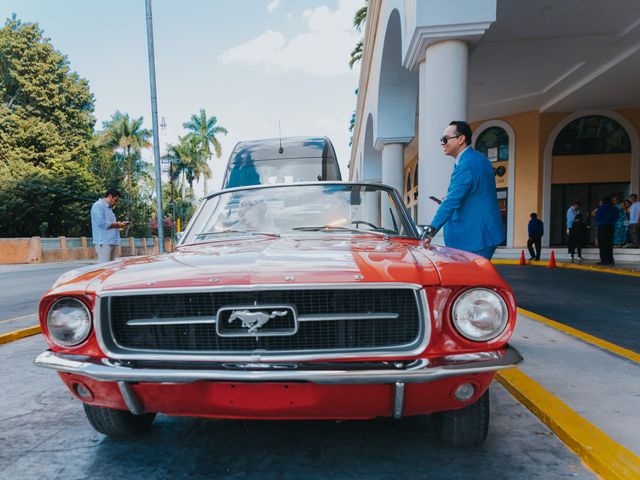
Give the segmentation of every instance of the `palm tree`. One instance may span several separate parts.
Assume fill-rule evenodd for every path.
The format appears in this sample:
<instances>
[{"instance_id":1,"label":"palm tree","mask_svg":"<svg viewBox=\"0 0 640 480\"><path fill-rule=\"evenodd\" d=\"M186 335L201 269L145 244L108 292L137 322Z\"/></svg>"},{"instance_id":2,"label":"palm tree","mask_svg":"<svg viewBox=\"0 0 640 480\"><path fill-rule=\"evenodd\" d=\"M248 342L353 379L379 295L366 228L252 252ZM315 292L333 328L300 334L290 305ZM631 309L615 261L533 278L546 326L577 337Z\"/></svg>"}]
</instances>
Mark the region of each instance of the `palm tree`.
<instances>
[{"instance_id":1,"label":"palm tree","mask_svg":"<svg viewBox=\"0 0 640 480\"><path fill-rule=\"evenodd\" d=\"M214 116L207 118L205 109L200 109L199 114L192 115L189 121L184 123L183 127L189 131L188 136L194 139L196 143L203 152L205 159L205 165L207 168L200 171L204 178L204 194L207 195L207 179L211 178L211 171L206 164L212 157L211 147L212 145L217 158L220 158L222 154L221 147L217 135L228 133L227 129L217 124L217 118Z\"/></svg>"},{"instance_id":2,"label":"palm tree","mask_svg":"<svg viewBox=\"0 0 640 480\"><path fill-rule=\"evenodd\" d=\"M366 1L365 0L365 5L358 9L354 15L353 24L356 29L361 32L365 21L367 16L368 8ZM352 51L350 55L349 66L353 69L353 65L362 59L363 49L363 40L360 40Z\"/></svg>"},{"instance_id":3,"label":"palm tree","mask_svg":"<svg viewBox=\"0 0 640 480\"><path fill-rule=\"evenodd\" d=\"M360 32L365 21L366 20L368 7L365 1L365 5L356 11L353 22L355 28Z\"/></svg>"},{"instance_id":4,"label":"palm tree","mask_svg":"<svg viewBox=\"0 0 640 480\"><path fill-rule=\"evenodd\" d=\"M363 47L363 40L360 40L350 54L349 67L353 69L353 65L358 62L362 59Z\"/></svg>"},{"instance_id":5,"label":"palm tree","mask_svg":"<svg viewBox=\"0 0 640 480\"><path fill-rule=\"evenodd\" d=\"M191 194L193 197L193 182L201 177L207 178L211 178L211 171L207 163L207 160L199 142L195 137L188 135L184 137L179 137L179 143L176 145L167 145L167 152L163 158L169 161L173 164L173 176L170 181L180 180L181 192L181 197L186 199L186 184L189 184Z\"/></svg>"},{"instance_id":6,"label":"palm tree","mask_svg":"<svg viewBox=\"0 0 640 480\"><path fill-rule=\"evenodd\" d=\"M145 165L141 155L141 150L151 146L150 139L152 134L150 130L143 128L143 117L131 118L126 114L116 111L110 120L103 123L103 130L98 137L98 144L113 151L114 158L121 157L124 166L125 182L128 191L129 199L127 210L129 219L131 216L131 210L134 179L145 171Z\"/></svg>"}]
</instances>

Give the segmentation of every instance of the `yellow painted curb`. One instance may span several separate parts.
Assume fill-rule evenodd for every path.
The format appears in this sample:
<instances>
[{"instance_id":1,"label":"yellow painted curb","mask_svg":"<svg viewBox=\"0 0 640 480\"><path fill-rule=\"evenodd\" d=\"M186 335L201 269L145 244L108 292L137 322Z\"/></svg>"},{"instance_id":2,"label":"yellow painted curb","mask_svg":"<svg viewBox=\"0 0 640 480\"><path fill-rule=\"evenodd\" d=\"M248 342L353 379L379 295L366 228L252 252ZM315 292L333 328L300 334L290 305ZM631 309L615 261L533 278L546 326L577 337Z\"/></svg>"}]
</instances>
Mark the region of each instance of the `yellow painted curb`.
<instances>
[{"instance_id":1,"label":"yellow painted curb","mask_svg":"<svg viewBox=\"0 0 640 480\"><path fill-rule=\"evenodd\" d=\"M640 354L628 349L619 346L601 339L543 316L519 307L518 308L518 312L528 317L571 335L605 350L633 361L639 363L640 363Z\"/></svg>"},{"instance_id":2,"label":"yellow painted curb","mask_svg":"<svg viewBox=\"0 0 640 480\"><path fill-rule=\"evenodd\" d=\"M562 268L609 273L620 275L629 276L640 277L640 271L631 271L598 266L599 265L585 265L562 262L556 262L556 268ZM498 265L519 265L519 260L505 259L492 259L491 263ZM548 261L527 261L527 266L537 266L548 267Z\"/></svg>"},{"instance_id":3,"label":"yellow painted curb","mask_svg":"<svg viewBox=\"0 0 640 480\"><path fill-rule=\"evenodd\" d=\"M38 324L37 326L29 327L17 330L4 334L0 334L0 344L4 344L26 337L30 336L35 335L41 332L41 328Z\"/></svg>"},{"instance_id":4,"label":"yellow painted curb","mask_svg":"<svg viewBox=\"0 0 640 480\"><path fill-rule=\"evenodd\" d=\"M495 378L514 396L550 428L554 431L559 438L570 448L591 468L599 475L607 479L628 480L640 478L640 458L622 445L616 442L594 425L578 414L561 400L518 369L500 371Z\"/></svg>"}]
</instances>

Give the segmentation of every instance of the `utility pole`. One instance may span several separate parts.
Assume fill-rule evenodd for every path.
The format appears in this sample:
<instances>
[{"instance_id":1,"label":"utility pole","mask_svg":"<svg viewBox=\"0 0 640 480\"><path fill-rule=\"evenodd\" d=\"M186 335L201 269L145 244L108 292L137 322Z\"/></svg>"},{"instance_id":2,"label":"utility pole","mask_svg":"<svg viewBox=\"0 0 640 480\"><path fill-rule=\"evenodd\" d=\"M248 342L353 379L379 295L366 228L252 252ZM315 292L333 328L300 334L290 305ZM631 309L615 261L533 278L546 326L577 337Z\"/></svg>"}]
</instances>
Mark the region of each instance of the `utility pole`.
<instances>
[{"instance_id":1,"label":"utility pole","mask_svg":"<svg viewBox=\"0 0 640 480\"><path fill-rule=\"evenodd\" d=\"M169 176L171 201L172 223L172 240L175 241L176 227L175 201L174 194L173 162L173 161L169 159L168 161L169 165ZM163 140L167 141L166 140L166 132L167 126L166 119L162 115L160 123L160 128L163 135ZM161 159L163 164L168 162Z\"/></svg>"},{"instance_id":2,"label":"utility pole","mask_svg":"<svg viewBox=\"0 0 640 480\"><path fill-rule=\"evenodd\" d=\"M157 219L158 229L159 253L164 253L164 238L162 196L161 165L160 164L159 139L158 124L157 103L156 81L153 36L152 13L152 9L151 0L145 0L148 52L151 102L153 131L153 144L156 181Z\"/></svg>"}]
</instances>

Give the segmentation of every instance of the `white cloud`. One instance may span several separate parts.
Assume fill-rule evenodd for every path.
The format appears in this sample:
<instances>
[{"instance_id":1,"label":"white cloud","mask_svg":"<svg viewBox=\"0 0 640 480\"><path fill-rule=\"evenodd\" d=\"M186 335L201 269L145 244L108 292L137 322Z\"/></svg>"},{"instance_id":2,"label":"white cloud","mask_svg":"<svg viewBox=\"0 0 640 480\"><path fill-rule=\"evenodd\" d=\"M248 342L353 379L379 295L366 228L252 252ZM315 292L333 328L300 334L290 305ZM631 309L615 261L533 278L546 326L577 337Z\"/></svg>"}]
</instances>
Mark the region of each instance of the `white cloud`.
<instances>
[{"instance_id":1,"label":"white cloud","mask_svg":"<svg viewBox=\"0 0 640 480\"><path fill-rule=\"evenodd\" d=\"M289 20L293 17L293 13L289 12L286 15L287 20Z\"/></svg>"},{"instance_id":2,"label":"white cloud","mask_svg":"<svg viewBox=\"0 0 640 480\"><path fill-rule=\"evenodd\" d=\"M340 0L336 11L324 6L305 10L302 15L306 20L308 30L290 39L278 32L269 30L243 44L229 49L221 54L220 58L225 65L236 63L261 67L268 72L278 72L299 71L319 75L333 75L349 73L348 61L350 53L359 39L359 35L352 26L354 12L362 5L362 0Z\"/></svg>"},{"instance_id":3,"label":"white cloud","mask_svg":"<svg viewBox=\"0 0 640 480\"><path fill-rule=\"evenodd\" d=\"M267 6L266 8L269 13L270 13L276 9L280 4L280 0L272 0Z\"/></svg>"}]
</instances>

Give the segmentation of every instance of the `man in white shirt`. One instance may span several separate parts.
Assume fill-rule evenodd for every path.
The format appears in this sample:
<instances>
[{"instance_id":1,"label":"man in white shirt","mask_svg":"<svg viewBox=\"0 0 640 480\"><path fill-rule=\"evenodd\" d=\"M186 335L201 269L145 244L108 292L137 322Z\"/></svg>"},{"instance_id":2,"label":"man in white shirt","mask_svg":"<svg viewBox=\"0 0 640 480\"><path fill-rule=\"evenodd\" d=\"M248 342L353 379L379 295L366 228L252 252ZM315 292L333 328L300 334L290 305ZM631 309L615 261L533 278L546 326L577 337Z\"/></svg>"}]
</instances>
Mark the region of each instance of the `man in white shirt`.
<instances>
[{"instance_id":1,"label":"man in white shirt","mask_svg":"<svg viewBox=\"0 0 640 480\"><path fill-rule=\"evenodd\" d=\"M568 235L573 224L575 218L578 213L581 213L580 210L581 203L575 200L568 209L566 213L566 229Z\"/></svg>"},{"instance_id":2,"label":"man in white shirt","mask_svg":"<svg viewBox=\"0 0 640 480\"><path fill-rule=\"evenodd\" d=\"M631 202L631 206L629 208L629 226L628 226L631 243L625 245L625 248L638 248L640 245L639 237L640 239L640 226L639 222L640 212L640 203L637 194L631 194L629 197L629 201Z\"/></svg>"},{"instance_id":3,"label":"man in white shirt","mask_svg":"<svg viewBox=\"0 0 640 480\"><path fill-rule=\"evenodd\" d=\"M115 189L108 189L103 198L98 199L93 205L91 209L92 237L99 263L102 263L115 260L116 256L117 247L120 241L119 229L124 228L130 223L128 221L122 222L117 222L114 212L112 210L117 204L120 198L120 193Z\"/></svg>"}]
</instances>

